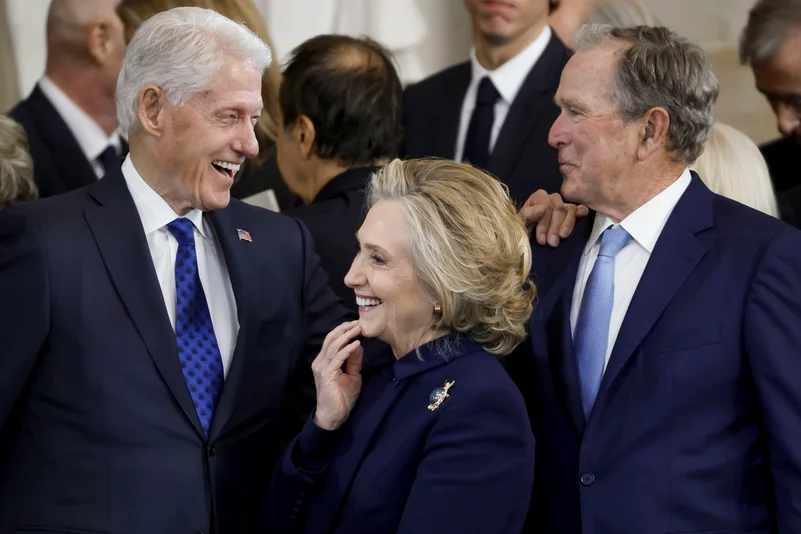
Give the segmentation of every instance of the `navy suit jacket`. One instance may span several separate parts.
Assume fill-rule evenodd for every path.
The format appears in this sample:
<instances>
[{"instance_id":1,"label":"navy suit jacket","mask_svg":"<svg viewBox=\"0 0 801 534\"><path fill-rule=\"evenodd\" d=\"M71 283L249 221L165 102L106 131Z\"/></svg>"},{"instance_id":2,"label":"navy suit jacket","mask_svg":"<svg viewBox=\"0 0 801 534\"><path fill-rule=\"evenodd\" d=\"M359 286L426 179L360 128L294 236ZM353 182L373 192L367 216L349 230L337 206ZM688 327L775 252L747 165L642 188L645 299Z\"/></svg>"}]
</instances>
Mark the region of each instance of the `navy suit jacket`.
<instances>
[{"instance_id":1,"label":"navy suit jacket","mask_svg":"<svg viewBox=\"0 0 801 534\"><path fill-rule=\"evenodd\" d=\"M510 108L490 156L486 170L508 186L513 200L520 206L535 190L544 189L549 192L559 192L562 182L556 149L548 145L548 134L560 111L553 101L563 69L570 56L570 52L554 33L538 62L531 69ZM471 67L468 61L449 68L407 88L404 93L403 120L405 135L400 154L404 157L437 157L451 159L455 157L457 139L464 97L471 80Z\"/></svg>"},{"instance_id":2,"label":"navy suit jacket","mask_svg":"<svg viewBox=\"0 0 801 534\"><path fill-rule=\"evenodd\" d=\"M553 534L801 533L801 297L801 231L712 192L695 176L673 211L656 244L626 314L589 419L584 422L569 317L578 264L592 226L592 216L580 221L571 237L556 249L534 246L533 277L541 295L532 320L529 350L516 351L507 361L508 369L526 396L537 441L535 486L529 520L530 532Z\"/></svg>"},{"instance_id":3,"label":"navy suit jacket","mask_svg":"<svg viewBox=\"0 0 801 534\"><path fill-rule=\"evenodd\" d=\"M275 532L319 534L438 533L519 534L529 503L534 463L534 443L522 397L497 360L470 339L450 336L420 347L420 359L414 351L396 361L389 347L364 359L362 393L347 422L334 433L321 430L310 420L276 467L270 491L272 522ZM452 380L449 397L433 410L428 408L432 391ZM432 350L444 341L450 342L447 359Z\"/></svg>"},{"instance_id":4,"label":"navy suit jacket","mask_svg":"<svg viewBox=\"0 0 801 534\"><path fill-rule=\"evenodd\" d=\"M376 171L377 167L352 168L335 177L322 188L311 204L284 211L285 215L295 217L305 224L312 236L322 265L329 277L332 289L354 313L358 312L353 290L345 285L344 279L350 268L358 250L358 241L355 236L364 221L367 212L366 205L366 187L371 174Z\"/></svg>"},{"instance_id":5,"label":"navy suit jacket","mask_svg":"<svg viewBox=\"0 0 801 534\"><path fill-rule=\"evenodd\" d=\"M39 197L43 198L67 192L97 182L97 177L74 135L56 109L37 85L28 98L20 103L9 112L9 116L21 124L26 132L29 148L34 164L34 179L39 191ZM127 144L123 142L123 156L127 155Z\"/></svg>"},{"instance_id":6,"label":"navy suit jacket","mask_svg":"<svg viewBox=\"0 0 801 534\"><path fill-rule=\"evenodd\" d=\"M121 172L107 176L92 186L47 199L14 206L0 213L0 460L0 534L19 532L49 532L135 534L252 533L254 517L261 512L272 466L286 443L298 432L314 405L309 364L328 331L347 318L328 285L308 233L298 221L232 200L227 208L206 214L221 244L234 292L240 328L232 361L209 434L205 439L179 363L175 339L138 214ZM238 240L237 229L248 230L253 242Z\"/></svg>"}]
</instances>

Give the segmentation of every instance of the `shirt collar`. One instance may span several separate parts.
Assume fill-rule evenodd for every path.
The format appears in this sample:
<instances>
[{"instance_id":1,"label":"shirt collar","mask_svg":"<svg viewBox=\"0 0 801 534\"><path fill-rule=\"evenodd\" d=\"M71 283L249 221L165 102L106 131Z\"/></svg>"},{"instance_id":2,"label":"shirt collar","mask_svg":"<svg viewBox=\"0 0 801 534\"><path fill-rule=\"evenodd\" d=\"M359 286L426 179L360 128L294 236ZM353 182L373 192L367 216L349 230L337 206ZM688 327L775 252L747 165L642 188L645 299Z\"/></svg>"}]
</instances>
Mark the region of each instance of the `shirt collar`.
<instances>
[{"instance_id":1,"label":"shirt collar","mask_svg":"<svg viewBox=\"0 0 801 534\"><path fill-rule=\"evenodd\" d=\"M471 49L470 56L472 79L471 83L477 84L482 77L488 76L503 99L507 104L511 105L529 73L541 56L548 44L552 34L550 27L546 26L538 37L522 51L511 59L493 71L489 71L480 65L476 57L475 48Z\"/></svg>"},{"instance_id":2,"label":"shirt collar","mask_svg":"<svg viewBox=\"0 0 801 534\"><path fill-rule=\"evenodd\" d=\"M39 87L65 122L75 138L88 161L94 162L111 143L120 154L121 146L120 136L117 130L108 137L94 119L93 119L75 103L52 81L46 75L38 83Z\"/></svg>"},{"instance_id":3,"label":"shirt collar","mask_svg":"<svg viewBox=\"0 0 801 534\"><path fill-rule=\"evenodd\" d=\"M141 220L146 236L161 229L174 220L179 217L162 197L148 185L136 169L129 154L122 166L122 172ZM210 240L210 236L203 222L203 212L197 209L193 209L184 216L190 220L204 239Z\"/></svg>"},{"instance_id":4,"label":"shirt collar","mask_svg":"<svg viewBox=\"0 0 801 534\"><path fill-rule=\"evenodd\" d=\"M691 182L691 175L689 169L685 169L678 179L660 193L638 208L620 222L619 226L625 229L639 245L651 254L660 235L671 213ZM604 230L611 226L617 226L609 217L600 213L596 213L592 232L584 250L586 256L599 239Z\"/></svg>"}]
</instances>

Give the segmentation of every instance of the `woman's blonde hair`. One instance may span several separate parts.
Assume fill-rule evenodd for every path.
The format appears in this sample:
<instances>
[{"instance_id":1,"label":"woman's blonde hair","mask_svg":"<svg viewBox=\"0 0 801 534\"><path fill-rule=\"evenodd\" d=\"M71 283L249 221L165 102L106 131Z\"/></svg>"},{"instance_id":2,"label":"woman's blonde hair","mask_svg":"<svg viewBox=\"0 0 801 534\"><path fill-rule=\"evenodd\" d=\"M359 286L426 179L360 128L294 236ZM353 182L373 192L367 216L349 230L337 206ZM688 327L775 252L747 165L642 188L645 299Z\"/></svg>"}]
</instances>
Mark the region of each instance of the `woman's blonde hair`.
<instances>
[{"instance_id":1,"label":"woman's blonde hair","mask_svg":"<svg viewBox=\"0 0 801 534\"><path fill-rule=\"evenodd\" d=\"M0 209L12 204L35 199L39 195L34 181L33 162L28 150L27 138L23 127L10 118L0 114Z\"/></svg>"},{"instance_id":2,"label":"woman's blonde hair","mask_svg":"<svg viewBox=\"0 0 801 534\"><path fill-rule=\"evenodd\" d=\"M269 47L275 59L276 54L263 19L252 0L122 0L116 10L124 24L127 40L129 43L135 32L143 22L153 15L178 7L200 7L210 9L246 26L263 40ZM256 135L260 148L259 155L256 159L257 164L262 164L273 146L280 130L281 119L278 96L281 82L281 75L278 62L274 59L265 71L262 81L262 98L264 107L260 118L256 126Z\"/></svg>"},{"instance_id":3,"label":"woman's blonde hair","mask_svg":"<svg viewBox=\"0 0 801 534\"><path fill-rule=\"evenodd\" d=\"M375 174L368 187L368 208L382 200L400 201L411 228L410 245L418 279L424 292L441 307L441 314L435 316L435 328L465 333L493 354L506 355L524 340L536 290L528 278L531 265L531 251L525 226L509 197L507 187L487 174L467 164L435 159L415 159L403 161L395 159Z\"/></svg>"},{"instance_id":4,"label":"woman's blonde hair","mask_svg":"<svg viewBox=\"0 0 801 534\"><path fill-rule=\"evenodd\" d=\"M716 193L778 218L779 211L767 165L757 145L744 133L726 124L716 122L711 130L701 155L691 168L696 171L709 189Z\"/></svg>"}]
</instances>

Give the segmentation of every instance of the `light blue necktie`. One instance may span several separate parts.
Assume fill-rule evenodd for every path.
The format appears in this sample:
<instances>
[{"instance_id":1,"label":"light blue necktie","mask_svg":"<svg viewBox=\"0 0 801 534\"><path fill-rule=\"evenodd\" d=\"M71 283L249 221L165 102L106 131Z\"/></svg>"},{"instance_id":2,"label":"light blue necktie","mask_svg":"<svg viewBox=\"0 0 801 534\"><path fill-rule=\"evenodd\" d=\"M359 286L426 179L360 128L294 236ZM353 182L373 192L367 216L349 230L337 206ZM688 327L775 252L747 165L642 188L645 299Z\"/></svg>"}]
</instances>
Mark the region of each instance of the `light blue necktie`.
<instances>
[{"instance_id":1,"label":"light blue necktie","mask_svg":"<svg viewBox=\"0 0 801 534\"><path fill-rule=\"evenodd\" d=\"M600 249L593 268L586 285L581 303L574 335L574 349L577 357L582 405L586 419L588 419L598 393L603 375L608 341L610 321L614 302L614 283L615 257L632 238L625 229L608 227L602 234Z\"/></svg>"}]
</instances>

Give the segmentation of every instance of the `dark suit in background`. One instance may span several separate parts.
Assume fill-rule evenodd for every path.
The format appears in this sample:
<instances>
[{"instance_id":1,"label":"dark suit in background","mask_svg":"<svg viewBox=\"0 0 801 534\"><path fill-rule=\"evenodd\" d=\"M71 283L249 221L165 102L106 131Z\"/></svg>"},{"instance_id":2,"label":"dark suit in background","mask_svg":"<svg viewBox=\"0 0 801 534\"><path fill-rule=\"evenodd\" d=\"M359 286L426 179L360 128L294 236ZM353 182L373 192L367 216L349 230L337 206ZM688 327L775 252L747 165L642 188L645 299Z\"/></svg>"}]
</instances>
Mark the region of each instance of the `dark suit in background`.
<instances>
[{"instance_id":1,"label":"dark suit in background","mask_svg":"<svg viewBox=\"0 0 801 534\"><path fill-rule=\"evenodd\" d=\"M548 145L548 133L560 111L553 102L563 68L569 58L570 50L553 34L543 53L530 71L509 110L490 156L486 170L509 186L511 196L520 205L535 191L543 188L549 192L558 192L562 183L556 149ZM464 97L471 82L471 64L464 61L406 89L404 94L403 125L405 130L401 156L414 158L428 156L454 159Z\"/></svg>"},{"instance_id":2,"label":"dark suit in background","mask_svg":"<svg viewBox=\"0 0 801 534\"><path fill-rule=\"evenodd\" d=\"M34 162L34 178L39 190L39 197L43 198L67 192L97 182L97 176L72 132L56 109L37 85L26 100L22 101L10 111L9 115L22 125L27 135L30 152ZM123 142L121 157L127 155L127 145Z\"/></svg>"},{"instance_id":3,"label":"dark suit in background","mask_svg":"<svg viewBox=\"0 0 801 534\"><path fill-rule=\"evenodd\" d=\"M508 369L526 397L537 441L535 486L529 523L532 532L547 534L790 533L801 532L801 358L801 233L772 218L710 192L695 175L659 237L622 323L589 420L584 418L569 318L579 261L593 226L593 216L578 222L573 236L556 249L534 246L533 275L540 296L531 324L530 348L509 355Z\"/></svg>"},{"instance_id":4,"label":"dark suit in background","mask_svg":"<svg viewBox=\"0 0 801 534\"><path fill-rule=\"evenodd\" d=\"M323 431L310 420L278 464L270 491L270 509L275 532L289 533L385 534L440 533L513 534L521 531L531 490L534 446L523 400L496 358L471 340L454 335L421 346L419 355L411 353L396 360L388 345L380 352L366 355L363 368L364 386L358 401L346 423L334 432ZM434 410L428 409L432 392L451 380L450 397ZM444 357L432 349L448 339L454 348Z\"/></svg>"},{"instance_id":5,"label":"dark suit in background","mask_svg":"<svg viewBox=\"0 0 801 534\"><path fill-rule=\"evenodd\" d=\"M138 212L120 171L88 187L60 196L10 208L0 214L0 336L3 356L0 360L0 534L23 531L134 534L216 533L239 534L253 531L273 464L284 444L298 431L314 404L309 364L327 333L347 318L327 283L308 232L298 221L232 200L225 209L206 213L219 241L233 288L239 325L234 354L208 437L204 437L181 367L175 339ZM253 242L238 239L239 228L248 231Z\"/></svg>"},{"instance_id":6,"label":"dark suit in background","mask_svg":"<svg viewBox=\"0 0 801 534\"><path fill-rule=\"evenodd\" d=\"M312 236L322 266L329 276L329 283L336 294L341 298L343 303L355 312L358 312L353 290L345 285L344 279L351 266L358 248L358 242L355 236L364 221L367 212L365 204L366 187L371 174L376 171L376 167L353 168L335 177L322 188L311 204L284 211L284 214L297 218L305 224Z\"/></svg>"},{"instance_id":7,"label":"dark suit in background","mask_svg":"<svg viewBox=\"0 0 801 534\"><path fill-rule=\"evenodd\" d=\"M784 192L795 187L801 186L801 146L794 136L787 136L759 146L766 161L776 193L780 195Z\"/></svg>"}]
</instances>

